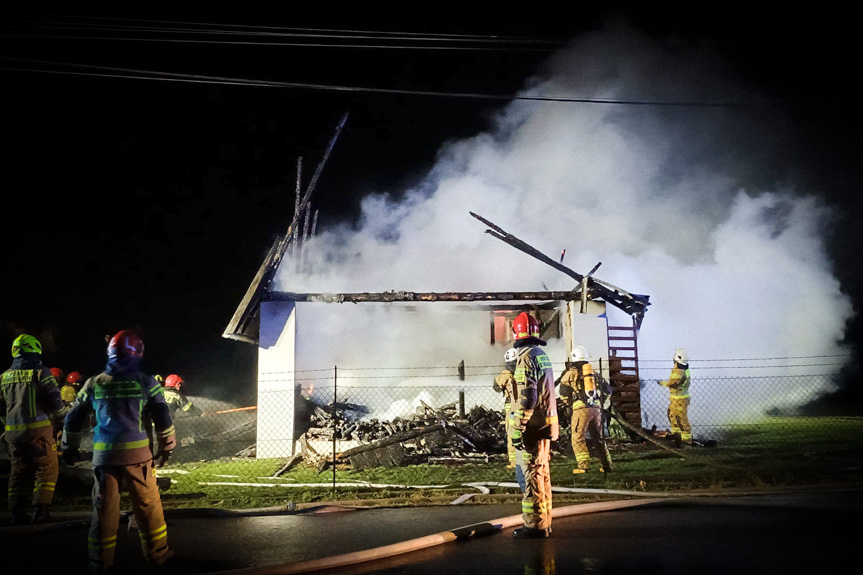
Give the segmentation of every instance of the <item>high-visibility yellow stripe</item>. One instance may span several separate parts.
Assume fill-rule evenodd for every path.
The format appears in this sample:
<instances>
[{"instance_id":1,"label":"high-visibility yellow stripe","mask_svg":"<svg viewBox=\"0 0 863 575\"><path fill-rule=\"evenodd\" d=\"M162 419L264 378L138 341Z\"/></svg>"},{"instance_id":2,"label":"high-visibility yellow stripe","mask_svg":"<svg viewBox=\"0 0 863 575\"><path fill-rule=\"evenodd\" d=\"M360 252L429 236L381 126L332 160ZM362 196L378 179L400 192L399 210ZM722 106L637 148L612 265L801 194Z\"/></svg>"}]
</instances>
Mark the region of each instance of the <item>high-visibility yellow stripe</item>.
<instances>
[{"instance_id":1,"label":"high-visibility yellow stripe","mask_svg":"<svg viewBox=\"0 0 863 575\"><path fill-rule=\"evenodd\" d=\"M149 439L143 439L143 440L128 442L113 443L96 442L93 444L94 450L107 451L133 449L149 446Z\"/></svg>"},{"instance_id":2,"label":"high-visibility yellow stripe","mask_svg":"<svg viewBox=\"0 0 863 575\"><path fill-rule=\"evenodd\" d=\"M6 431L21 431L29 429L35 429L53 425L49 419L30 423L13 424L7 423L5 427Z\"/></svg>"}]
</instances>

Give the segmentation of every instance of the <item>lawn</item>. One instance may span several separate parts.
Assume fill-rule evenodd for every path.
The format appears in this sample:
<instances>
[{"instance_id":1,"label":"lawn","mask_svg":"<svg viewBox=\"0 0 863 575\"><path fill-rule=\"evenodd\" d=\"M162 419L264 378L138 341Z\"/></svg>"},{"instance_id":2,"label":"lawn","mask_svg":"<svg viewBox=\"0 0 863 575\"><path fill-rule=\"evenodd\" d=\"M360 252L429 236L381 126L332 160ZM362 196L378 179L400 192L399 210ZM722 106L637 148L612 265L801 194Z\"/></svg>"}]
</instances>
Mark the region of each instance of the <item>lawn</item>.
<instances>
[{"instance_id":1,"label":"lawn","mask_svg":"<svg viewBox=\"0 0 863 575\"><path fill-rule=\"evenodd\" d=\"M859 484L863 479L863 418L784 418L772 417L756 424L727 428L716 444L679 450L667 443L665 449L649 441L609 442L615 469L606 475L598 471L598 463L594 458L592 471L582 475L572 475L573 459L556 452L551 462L552 486L572 490L555 493L555 502L591 501L612 497L642 497L652 494L721 493L797 487ZM234 459L206 462L172 464L159 471L159 476L170 478L172 484L162 495L165 508L200 507L232 509L296 506L332 501L356 504L399 505L447 504L468 493L470 503L514 501L521 499L518 487L497 485L514 482L514 472L503 463L426 464L358 470L340 465L334 476L331 467L319 473L316 468L302 463L275 478L275 473L285 465L285 459ZM81 493L65 493L60 489L55 506L59 509L84 509L90 506L89 497Z\"/></svg>"}]
</instances>

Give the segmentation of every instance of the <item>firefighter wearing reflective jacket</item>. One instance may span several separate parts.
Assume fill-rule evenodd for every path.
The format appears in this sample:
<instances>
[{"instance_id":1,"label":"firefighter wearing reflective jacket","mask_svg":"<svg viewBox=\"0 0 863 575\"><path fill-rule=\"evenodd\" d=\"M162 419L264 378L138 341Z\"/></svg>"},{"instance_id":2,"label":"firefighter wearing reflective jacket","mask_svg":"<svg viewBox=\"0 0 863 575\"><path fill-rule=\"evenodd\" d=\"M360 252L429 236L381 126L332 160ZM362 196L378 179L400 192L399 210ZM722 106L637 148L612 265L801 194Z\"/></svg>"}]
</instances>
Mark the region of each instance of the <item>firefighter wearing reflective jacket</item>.
<instances>
[{"instance_id":1,"label":"firefighter wearing reflective jacket","mask_svg":"<svg viewBox=\"0 0 863 575\"><path fill-rule=\"evenodd\" d=\"M505 366L501 373L495 378L493 386L494 390L504 395L504 421L507 445L508 463L509 468L515 468L515 449L512 444L512 439L510 431L510 422L509 413L511 413L515 390L515 385L514 374L517 356L517 349L511 348L504 354Z\"/></svg>"},{"instance_id":2,"label":"firefighter wearing reflective jacket","mask_svg":"<svg viewBox=\"0 0 863 575\"><path fill-rule=\"evenodd\" d=\"M197 415L203 414L200 409L192 403L185 394L181 391L184 381L181 377L175 374L171 374L165 378L164 383L165 388L164 391L165 400L171 411L172 416L176 416L179 411L180 414Z\"/></svg>"},{"instance_id":3,"label":"firefighter wearing reflective jacket","mask_svg":"<svg viewBox=\"0 0 863 575\"><path fill-rule=\"evenodd\" d=\"M90 413L95 412L95 426L93 430L93 466L95 481L93 492L93 511L89 534L88 552L90 573L105 573L113 566L119 526L121 491L128 491L139 532L143 552L147 560L155 565L162 565L172 554L167 541L167 530L156 479L156 468L165 464L176 445L173 422L163 396L163 387L138 367L144 352L144 343L137 334L128 330L119 331L110 341L107 350L108 360L105 372L87 379L66 419L62 445L64 462L74 464L79 456L79 447L84 427ZM151 450L147 427L144 422L153 421L157 445L155 457Z\"/></svg>"},{"instance_id":4,"label":"firefighter wearing reflective jacket","mask_svg":"<svg viewBox=\"0 0 863 575\"><path fill-rule=\"evenodd\" d=\"M572 408L571 431L572 448L576 459L576 466L572 472L576 474L586 473L590 466L590 455L591 447L598 456L601 464L600 471L605 472L611 471L611 460L603 436L601 399L595 373L589 361L589 354L583 346L576 346L571 353L571 364L560 378L560 395L564 404Z\"/></svg>"},{"instance_id":5,"label":"firefighter wearing reflective jacket","mask_svg":"<svg viewBox=\"0 0 863 575\"><path fill-rule=\"evenodd\" d=\"M688 353L685 348L677 348L673 357L674 366L669 379L660 381L660 385L669 388L669 399L668 416L671 433L679 436L681 444L687 446L692 445L692 429L688 417L688 409L690 401L689 389L691 381Z\"/></svg>"},{"instance_id":6,"label":"firefighter wearing reflective jacket","mask_svg":"<svg viewBox=\"0 0 863 575\"><path fill-rule=\"evenodd\" d=\"M548 537L551 532L552 495L550 473L550 458L551 442L558 438L558 427L554 377L550 359L540 347L547 344L540 337L540 327L537 319L523 311L513 321L514 348L518 351L514 376L516 384L516 394L510 415L512 441L516 451L517 477L520 471L524 481L522 507L523 527L514 530L513 535L519 538Z\"/></svg>"},{"instance_id":7,"label":"firefighter wearing reflective jacket","mask_svg":"<svg viewBox=\"0 0 863 575\"><path fill-rule=\"evenodd\" d=\"M11 367L0 375L0 418L12 460L8 484L8 507L12 515L12 525L43 523L51 520L49 509L53 500L59 469L54 428L59 424L65 412L56 381L50 370L42 365L42 344L33 336L22 334L13 341L11 352L13 359ZM31 518L28 509L31 503L36 507Z\"/></svg>"}]
</instances>

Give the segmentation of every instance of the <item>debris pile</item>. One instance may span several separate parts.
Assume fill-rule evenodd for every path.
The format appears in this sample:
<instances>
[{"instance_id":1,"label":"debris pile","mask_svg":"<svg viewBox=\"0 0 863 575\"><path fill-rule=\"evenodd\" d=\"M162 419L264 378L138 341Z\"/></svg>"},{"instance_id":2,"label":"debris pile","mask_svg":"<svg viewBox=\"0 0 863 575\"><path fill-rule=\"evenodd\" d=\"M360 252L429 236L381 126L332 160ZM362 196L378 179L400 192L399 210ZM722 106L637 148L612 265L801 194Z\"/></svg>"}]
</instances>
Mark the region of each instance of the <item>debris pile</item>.
<instances>
[{"instance_id":1,"label":"debris pile","mask_svg":"<svg viewBox=\"0 0 863 575\"><path fill-rule=\"evenodd\" d=\"M343 404L334 409L330 406L316 406L311 417L312 423L300 440L305 458L322 470L332 464L332 454L318 454L310 444L311 440L353 440L360 445L336 454L336 464L348 464L357 469L380 466L397 466L421 463L455 463L475 461L487 462L505 458L506 444L503 412L476 405L463 415L457 402L436 409L423 402L410 418L396 418L390 421L374 419L360 420Z\"/></svg>"}]
</instances>

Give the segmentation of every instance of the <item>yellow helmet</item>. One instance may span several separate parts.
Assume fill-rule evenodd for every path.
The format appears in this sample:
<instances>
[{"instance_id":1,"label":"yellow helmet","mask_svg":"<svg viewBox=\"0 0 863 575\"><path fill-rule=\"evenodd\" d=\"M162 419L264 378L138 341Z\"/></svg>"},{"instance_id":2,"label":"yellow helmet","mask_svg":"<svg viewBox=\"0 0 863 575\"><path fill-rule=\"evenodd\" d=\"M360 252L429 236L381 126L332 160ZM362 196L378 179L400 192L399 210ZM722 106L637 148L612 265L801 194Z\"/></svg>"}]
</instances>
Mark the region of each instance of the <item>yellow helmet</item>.
<instances>
[{"instance_id":1,"label":"yellow helmet","mask_svg":"<svg viewBox=\"0 0 863 575\"><path fill-rule=\"evenodd\" d=\"M13 342L11 352L13 358L17 358L23 353L33 353L42 354L42 345L35 337L25 334L20 334Z\"/></svg>"}]
</instances>

